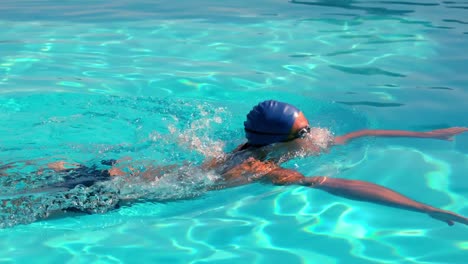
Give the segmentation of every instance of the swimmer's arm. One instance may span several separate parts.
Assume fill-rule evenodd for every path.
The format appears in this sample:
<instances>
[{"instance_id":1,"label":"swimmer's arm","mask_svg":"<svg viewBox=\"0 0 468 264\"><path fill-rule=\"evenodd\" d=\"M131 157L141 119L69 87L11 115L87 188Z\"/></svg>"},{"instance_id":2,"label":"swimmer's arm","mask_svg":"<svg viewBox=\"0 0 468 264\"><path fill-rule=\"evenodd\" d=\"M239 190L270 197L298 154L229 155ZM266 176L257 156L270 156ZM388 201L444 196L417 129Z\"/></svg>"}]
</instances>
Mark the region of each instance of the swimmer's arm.
<instances>
[{"instance_id":1,"label":"swimmer's arm","mask_svg":"<svg viewBox=\"0 0 468 264\"><path fill-rule=\"evenodd\" d=\"M345 144L354 139L367 136L392 137L404 137L427 138L431 138L443 140L453 140L453 136L468 131L468 127L453 127L450 128L434 130L426 132L418 132L399 130L363 130L352 132L348 134L341 136L335 137L333 144L336 145L341 145Z\"/></svg>"},{"instance_id":2,"label":"swimmer's arm","mask_svg":"<svg viewBox=\"0 0 468 264\"><path fill-rule=\"evenodd\" d=\"M413 200L405 196L387 188L372 183L361 181L326 177L322 176L310 177L306 177L295 171L279 168L267 174L268 180L277 185L300 185L322 190L337 196L340 196L349 199L373 203L396 208L423 213L427 213L431 217L447 223L448 225L452 225L457 222L468 225L468 218L456 214L452 212L439 209L430 206Z\"/></svg>"}]
</instances>

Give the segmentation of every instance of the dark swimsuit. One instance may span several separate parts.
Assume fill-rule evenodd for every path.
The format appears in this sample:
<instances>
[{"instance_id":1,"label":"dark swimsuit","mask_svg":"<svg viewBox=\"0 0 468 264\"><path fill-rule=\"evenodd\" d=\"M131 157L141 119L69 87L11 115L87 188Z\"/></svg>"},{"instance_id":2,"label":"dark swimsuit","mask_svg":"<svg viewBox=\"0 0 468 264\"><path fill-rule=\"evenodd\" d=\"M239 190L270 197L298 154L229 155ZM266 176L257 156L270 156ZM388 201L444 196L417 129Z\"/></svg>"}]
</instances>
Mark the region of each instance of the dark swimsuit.
<instances>
[{"instance_id":1,"label":"dark swimsuit","mask_svg":"<svg viewBox=\"0 0 468 264\"><path fill-rule=\"evenodd\" d=\"M79 185L82 185L86 187L89 187L98 182L108 181L111 180L111 176L108 170L98 169L96 165L92 165L90 168L84 165L81 165L77 168L67 169L60 172L60 174L64 174L63 179L65 180L62 182L56 183L51 186L63 188L72 189ZM101 163L102 165L111 166L115 164L117 160L110 159L112 160L102 160Z\"/></svg>"},{"instance_id":2,"label":"dark swimsuit","mask_svg":"<svg viewBox=\"0 0 468 264\"><path fill-rule=\"evenodd\" d=\"M100 170L94 165L90 167L85 166L81 165L81 166L77 168L69 169L59 172L64 174L64 181L52 185L52 187L60 187L70 189L72 189L79 185L82 185L86 187L89 187L98 182L101 182L111 180L110 174L108 170Z\"/></svg>"},{"instance_id":3,"label":"dark swimsuit","mask_svg":"<svg viewBox=\"0 0 468 264\"><path fill-rule=\"evenodd\" d=\"M110 181L112 177L107 169L98 169L96 165L88 166L81 165L77 168L69 169L60 172L63 176L63 181L51 185L52 188L65 189L65 191L70 191L77 187L90 187L101 182ZM96 197L100 198L97 200L102 200L103 207L104 209L99 208L99 203L90 207L85 204L81 206L62 208L62 210L69 212L76 212L87 213L102 212L119 208L118 201L118 192L113 191L113 190L101 185L96 185L96 188L88 189L89 191L86 196L95 197L93 200L96 204ZM115 160L103 160L100 164L111 166L115 164ZM106 202L109 198L114 199L115 202ZM73 195L69 198L73 200Z\"/></svg>"}]
</instances>

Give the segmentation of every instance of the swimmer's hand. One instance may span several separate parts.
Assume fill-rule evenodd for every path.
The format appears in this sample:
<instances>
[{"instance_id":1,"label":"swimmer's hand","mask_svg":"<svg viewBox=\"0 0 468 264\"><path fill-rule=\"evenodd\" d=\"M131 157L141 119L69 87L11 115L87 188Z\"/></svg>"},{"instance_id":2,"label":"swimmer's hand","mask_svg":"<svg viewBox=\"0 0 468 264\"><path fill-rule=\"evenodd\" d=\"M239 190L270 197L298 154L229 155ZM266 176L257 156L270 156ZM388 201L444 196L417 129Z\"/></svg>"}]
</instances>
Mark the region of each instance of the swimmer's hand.
<instances>
[{"instance_id":1,"label":"swimmer's hand","mask_svg":"<svg viewBox=\"0 0 468 264\"><path fill-rule=\"evenodd\" d=\"M468 225L468 218L462 216L454 213L452 212L434 208L434 209L429 211L428 214L431 217L438 220L442 221L446 223L450 226L454 225L454 221L463 224Z\"/></svg>"},{"instance_id":2,"label":"swimmer's hand","mask_svg":"<svg viewBox=\"0 0 468 264\"><path fill-rule=\"evenodd\" d=\"M428 135L432 138L451 141L453 140L453 136L466 132L468 132L468 127L450 127L452 128L440 129L427 132L424 133Z\"/></svg>"}]
</instances>

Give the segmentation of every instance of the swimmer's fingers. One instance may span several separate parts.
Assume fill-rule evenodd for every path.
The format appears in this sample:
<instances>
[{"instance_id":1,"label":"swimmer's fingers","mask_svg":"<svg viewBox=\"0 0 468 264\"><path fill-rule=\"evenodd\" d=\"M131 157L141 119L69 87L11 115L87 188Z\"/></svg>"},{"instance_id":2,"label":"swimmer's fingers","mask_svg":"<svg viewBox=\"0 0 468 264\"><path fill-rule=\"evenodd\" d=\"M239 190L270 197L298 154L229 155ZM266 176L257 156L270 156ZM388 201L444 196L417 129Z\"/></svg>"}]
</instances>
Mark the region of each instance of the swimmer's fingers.
<instances>
[{"instance_id":1,"label":"swimmer's fingers","mask_svg":"<svg viewBox=\"0 0 468 264\"><path fill-rule=\"evenodd\" d=\"M462 216L449 211L441 210L438 209L431 212L428 212L428 215L433 218L447 223L450 226L454 225L454 221L462 224L468 225L468 218Z\"/></svg>"},{"instance_id":2,"label":"swimmer's fingers","mask_svg":"<svg viewBox=\"0 0 468 264\"><path fill-rule=\"evenodd\" d=\"M451 127L453 128L440 129L427 132L427 134L431 135L431 137L443 140L447 140L451 141L453 140L453 136L466 132L468 132L468 128L466 127Z\"/></svg>"}]
</instances>

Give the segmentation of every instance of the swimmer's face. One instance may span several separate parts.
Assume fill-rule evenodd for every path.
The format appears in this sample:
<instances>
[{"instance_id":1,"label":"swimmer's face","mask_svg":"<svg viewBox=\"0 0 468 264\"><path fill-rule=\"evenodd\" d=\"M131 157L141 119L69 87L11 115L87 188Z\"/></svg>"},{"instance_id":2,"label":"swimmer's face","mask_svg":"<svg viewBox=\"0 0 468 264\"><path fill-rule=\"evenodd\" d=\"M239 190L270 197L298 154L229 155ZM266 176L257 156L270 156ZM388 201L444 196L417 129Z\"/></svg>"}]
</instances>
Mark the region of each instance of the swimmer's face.
<instances>
[{"instance_id":1,"label":"swimmer's face","mask_svg":"<svg viewBox=\"0 0 468 264\"><path fill-rule=\"evenodd\" d=\"M290 134L288 138L290 140L300 137L301 133L308 133L310 130L309 123L307 119L302 112L300 112L293 125L291 129Z\"/></svg>"}]
</instances>

